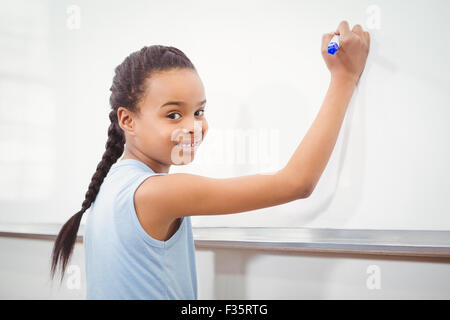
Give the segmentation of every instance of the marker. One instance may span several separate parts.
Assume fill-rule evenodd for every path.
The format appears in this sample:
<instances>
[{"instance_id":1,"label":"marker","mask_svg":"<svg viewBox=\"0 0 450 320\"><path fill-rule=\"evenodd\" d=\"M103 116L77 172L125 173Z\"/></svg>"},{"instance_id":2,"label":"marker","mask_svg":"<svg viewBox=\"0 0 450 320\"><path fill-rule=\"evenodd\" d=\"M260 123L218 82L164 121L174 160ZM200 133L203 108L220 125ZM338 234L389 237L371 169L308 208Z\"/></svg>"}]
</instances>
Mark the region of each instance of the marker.
<instances>
[{"instance_id":1,"label":"marker","mask_svg":"<svg viewBox=\"0 0 450 320\"><path fill-rule=\"evenodd\" d=\"M329 41L328 48L328 53L333 55L338 51L339 47L339 35L334 35L330 42Z\"/></svg>"}]
</instances>

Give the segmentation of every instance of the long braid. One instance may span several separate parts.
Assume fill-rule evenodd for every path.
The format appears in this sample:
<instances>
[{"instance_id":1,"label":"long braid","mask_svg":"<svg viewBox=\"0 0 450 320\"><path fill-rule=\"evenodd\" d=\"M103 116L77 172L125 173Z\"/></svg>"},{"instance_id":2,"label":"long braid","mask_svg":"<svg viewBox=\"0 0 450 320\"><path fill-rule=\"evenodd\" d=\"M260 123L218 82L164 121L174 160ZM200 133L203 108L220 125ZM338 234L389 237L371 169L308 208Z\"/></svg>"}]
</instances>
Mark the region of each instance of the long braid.
<instances>
[{"instance_id":1,"label":"long braid","mask_svg":"<svg viewBox=\"0 0 450 320\"><path fill-rule=\"evenodd\" d=\"M62 227L55 241L52 253L51 272L51 277L54 277L59 260L62 260L61 282L64 276L65 270L73 250L82 216L95 200L104 179L107 175L111 167L123 154L125 141L125 135L118 122L117 109L121 106L133 112L139 111L137 105L146 89L146 81L154 71L161 71L179 68L196 69L192 63L180 49L159 45L153 45L139 50L130 54L122 63L115 68L115 74L111 88L110 104L112 109L109 115L111 123L108 129L108 139L106 143L106 149L92 177L80 211L73 215Z\"/></svg>"},{"instance_id":2,"label":"long braid","mask_svg":"<svg viewBox=\"0 0 450 320\"><path fill-rule=\"evenodd\" d=\"M105 147L106 149L97 167L96 171L92 177L88 190L85 195L85 200L83 201L81 210L75 214L64 224L57 237L53 251L53 257L51 271L52 279L55 275L58 258L62 258L62 274L64 274L69 259L72 253L79 227L83 214L91 205L94 202L103 181L112 166L120 157L123 153L125 140L122 129L118 125L116 110L112 110L109 115L111 123L108 129L108 138Z\"/></svg>"},{"instance_id":3,"label":"long braid","mask_svg":"<svg viewBox=\"0 0 450 320\"><path fill-rule=\"evenodd\" d=\"M82 206L82 212L86 211L95 200L103 181L111 167L120 157L123 154L125 141L124 135L122 129L118 125L116 112L113 109L110 113L111 124L108 129L108 139L105 146L106 149L102 157L92 178Z\"/></svg>"}]
</instances>

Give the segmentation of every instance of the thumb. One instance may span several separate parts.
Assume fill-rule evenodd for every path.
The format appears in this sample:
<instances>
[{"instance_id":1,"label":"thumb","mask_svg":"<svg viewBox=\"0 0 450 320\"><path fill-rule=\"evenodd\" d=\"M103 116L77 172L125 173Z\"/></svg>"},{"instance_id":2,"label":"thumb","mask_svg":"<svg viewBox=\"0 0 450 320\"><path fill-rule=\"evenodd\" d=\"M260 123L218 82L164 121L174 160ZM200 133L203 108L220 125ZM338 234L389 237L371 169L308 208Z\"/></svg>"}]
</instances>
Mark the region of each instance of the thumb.
<instances>
[{"instance_id":1,"label":"thumb","mask_svg":"<svg viewBox=\"0 0 450 320\"><path fill-rule=\"evenodd\" d=\"M335 33L333 32L329 33L327 33L323 34L322 38L322 42L321 46L322 52L328 52L328 45L331 40L333 37Z\"/></svg>"}]
</instances>

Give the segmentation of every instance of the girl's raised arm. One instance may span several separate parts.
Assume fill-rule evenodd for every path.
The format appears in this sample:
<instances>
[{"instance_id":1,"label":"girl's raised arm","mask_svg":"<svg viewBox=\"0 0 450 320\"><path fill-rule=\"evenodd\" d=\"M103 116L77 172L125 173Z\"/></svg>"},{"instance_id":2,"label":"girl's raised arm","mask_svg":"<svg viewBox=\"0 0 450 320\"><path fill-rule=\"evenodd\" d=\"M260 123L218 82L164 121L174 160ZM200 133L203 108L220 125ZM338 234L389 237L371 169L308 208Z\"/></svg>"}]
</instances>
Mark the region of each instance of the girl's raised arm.
<instances>
[{"instance_id":1,"label":"girl's raised arm","mask_svg":"<svg viewBox=\"0 0 450 320\"><path fill-rule=\"evenodd\" d=\"M302 198L306 198L310 194L305 180L298 179L298 176L289 176L286 171L282 170L272 174L261 174L219 179L184 173L180 173L157 176L153 176L145 180L136 190L134 199L137 207L142 208L147 212L140 212L141 215L152 214L157 214L161 217L172 219L184 216L230 214L253 210L278 205Z\"/></svg>"}]
</instances>

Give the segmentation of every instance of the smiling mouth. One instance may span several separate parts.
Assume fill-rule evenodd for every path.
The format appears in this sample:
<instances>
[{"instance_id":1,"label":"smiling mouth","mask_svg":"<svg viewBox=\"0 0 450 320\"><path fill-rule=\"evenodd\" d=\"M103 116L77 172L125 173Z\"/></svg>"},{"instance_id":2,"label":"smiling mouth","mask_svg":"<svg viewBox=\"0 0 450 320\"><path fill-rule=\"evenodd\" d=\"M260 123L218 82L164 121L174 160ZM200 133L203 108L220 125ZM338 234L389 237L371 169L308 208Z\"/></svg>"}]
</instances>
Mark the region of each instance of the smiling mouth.
<instances>
[{"instance_id":1,"label":"smiling mouth","mask_svg":"<svg viewBox=\"0 0 450 320\"><path fill-rule=\"evenodd\" d=\"M201 141L202 140L200 140L189 143L183 142L178 143L177 146L181 147L183 149L192 149L196 148L200 145Z\"/></svg>"}]
</instances>

